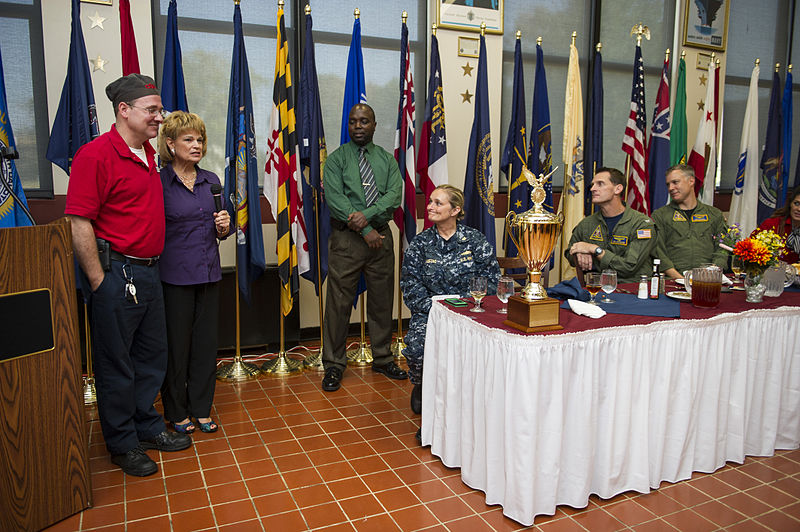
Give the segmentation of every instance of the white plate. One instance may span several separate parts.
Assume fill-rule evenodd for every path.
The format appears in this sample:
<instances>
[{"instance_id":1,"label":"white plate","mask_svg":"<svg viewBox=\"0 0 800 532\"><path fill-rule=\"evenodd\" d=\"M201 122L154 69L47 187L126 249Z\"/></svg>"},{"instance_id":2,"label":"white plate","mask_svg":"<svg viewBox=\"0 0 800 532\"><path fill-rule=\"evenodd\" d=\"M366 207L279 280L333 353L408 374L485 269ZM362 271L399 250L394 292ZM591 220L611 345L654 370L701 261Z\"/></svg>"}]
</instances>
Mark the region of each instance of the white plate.
<instances>
[{"instance_id":1,"label":"white plate","mask_svg":"<svg viewBox=\"0 0 800 532\"><path fill-rule=\"evenodd\" d=\"M682 285L682 287L685 283L685 279L683 278L678 278L680 279L675 279L674 282L679 285Z\"/></svg>"},{"instance_id":2,"label":"white plate","mask_svg":"<svg viewBox=\"0 0 800 532\"><path fill-rule=\"evenodd\" d=\"M666 292L666 296L676 299L684 301L691 301L691 296L688 292L684 291L672 291L670 292Z\"/></svg>"}]
</instances>

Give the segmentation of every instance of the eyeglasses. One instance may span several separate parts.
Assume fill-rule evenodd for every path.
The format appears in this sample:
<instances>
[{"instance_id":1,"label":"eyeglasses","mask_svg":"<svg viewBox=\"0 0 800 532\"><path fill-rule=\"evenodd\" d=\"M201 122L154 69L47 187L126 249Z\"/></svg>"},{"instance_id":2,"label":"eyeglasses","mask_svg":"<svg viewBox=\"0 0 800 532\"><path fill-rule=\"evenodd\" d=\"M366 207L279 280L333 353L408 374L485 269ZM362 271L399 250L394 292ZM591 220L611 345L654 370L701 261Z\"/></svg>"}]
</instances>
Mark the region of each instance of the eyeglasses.
<instances>
[{"instance_id":1,"label":"eyeglasses","mask_svg":"<svg viewBox=\"0 0 800 532\"><path fill-rule=\"evenodd\" d=\"M153 107L147 107L147 108L136 106L130 103L126 102L127 105L132 108L136 108L141 110L145 112L150 116L161 115L162 118L166 118L169 113L165 109L161 108Z\"/></svg>"}]
</instances>

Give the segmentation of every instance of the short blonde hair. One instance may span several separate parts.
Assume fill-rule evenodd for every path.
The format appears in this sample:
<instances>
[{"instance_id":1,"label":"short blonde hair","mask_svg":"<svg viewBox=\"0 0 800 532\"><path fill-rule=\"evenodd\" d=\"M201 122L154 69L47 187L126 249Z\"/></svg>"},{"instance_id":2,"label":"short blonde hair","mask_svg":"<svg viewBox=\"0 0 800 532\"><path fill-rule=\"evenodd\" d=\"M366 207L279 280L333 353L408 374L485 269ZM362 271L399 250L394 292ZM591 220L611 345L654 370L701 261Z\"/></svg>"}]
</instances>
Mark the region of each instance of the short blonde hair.
<instances>
[{"instance_id":1,"label":"short blonde hair","mask_svg":"<svg viewBox=\"0 0 800 532\"><path fill-rule=\"evenodd\" d=\"M180 111L172 111L164 120L160 129L158 139L158 153L161 159L162 163L172 163L175 157L169 149L166 142L167 138L174 141L182 134L187 131L195 131L199 133L202 138L202 155L205 156L207 151L206 127L203 121L197 114Z\"/></svg>"},{"instance_id":2,"label":"short blonde hair","mask_svg":"<svg viewBox=\"0 0 800 532\"><path fill-rule=\"evenodd\" d=\"M460 211L456 217L457 220L461 220L465 217L464 204L464 193L458 188L449 184L445 184L436 187L434 190L441 190L447 193L449 202L453 208L459 207Z\"/></svg>"}]
</instances>

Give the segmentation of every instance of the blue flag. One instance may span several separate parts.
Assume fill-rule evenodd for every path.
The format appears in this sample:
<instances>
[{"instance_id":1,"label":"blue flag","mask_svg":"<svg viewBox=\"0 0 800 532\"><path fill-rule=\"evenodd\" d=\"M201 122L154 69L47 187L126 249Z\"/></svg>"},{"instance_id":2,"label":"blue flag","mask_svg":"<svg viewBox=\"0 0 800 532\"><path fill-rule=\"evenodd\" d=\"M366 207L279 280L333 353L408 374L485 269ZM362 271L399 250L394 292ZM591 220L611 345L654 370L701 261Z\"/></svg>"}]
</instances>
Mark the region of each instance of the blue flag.
<instances>
[{"instance_id":1,"label":"blue flag","mask_svg":"<svg viewBox=\"0 0 800 532\"><path fill-rule=\"evenodd\" d=\"M668 202L668 192L665 179L666 171L670 166L670 146L669 61L665 59L662 72L662 76L657 95L652 124L647 163L648 167L650 202L650 208L651 212L664 205Z\"/></svg>"},{"instance_id":2,"label":"blue flag","mask_svg":"<svg viewBox=\"0 0 800 532\"><path fill-rule=\"evenodd\" d=\"M782 207L786 204L789 182L789 177L792 147L792 129L793 113L792 90L793 77L791 71L788 70L784 88L782 106L782 158L781 179L779 183L779 191L777 201L777 209Z\"/></svg>"},{"instance_id":3,"label":"blue flag","mask_svg":"<svg viewBox=\"0 0 800 532\"><path fill-rule=\"evenodd\" d=\"M776 209L781 167L782 132L780 90L780 77L776 71L773 75L773 84L772 88L764 149L760 163L762 173L759 182L757 221L758 226Z\"/></svg>"},{"instance_id":4,"label":"blue flag","mask_svg":"<svg viewBox=\"0 0 800 532\"><path fill-rule=\"evenodd\" d=\"M97 137L99 133L96 110L89 67L80 19L80 0L72 0L72 13L71 36L67 72L59 104L51 132L46 158L69 174L73 157L80 147Z\"/></svg>"},{"instance_id":5,"label":"blue flag","mask_svg":"<svg viewBox=\"0 0 800 532\"><path fill-rule=\"evenodd\" d=\"M367 103L365 83L364 66L361 43L361 30L360 19L356 18L354 22L348 57L342 113L342 117L340 141L340 145L343 145L350 141L348 126L348 119L351 108L358 103Z\"/></svg>"},{"instance_id":6,"label":"blue flag","mask_svg":"<svg viewBox=\"0 0 800 532\"><path fill-rule=\"evenodd\" d=\"M535 84L533 98L533 103L531 133L529 140L528 167L537 176L541 174L545 175L549 174L552 168L551 135L548 91L542 49L537 43L537 59L535 73ZM550 212L553 212L552 178L548 178L544 186L546 197L543 207Z\"/></svg>"},{"instance_id":7,"label":"blue flag","mask_svg":"<svg viewBox=\"0 0 800 532\"><path fill-rule=\"evenodd\" d=\"M32 222L21 207L27 208L27 203L22 184L17 171L14 160L3 158L0 162L0 177L8 187L0 185L0 228L32 225ZM5 86L2 59L0 54L0 148L16 147L9 115ZM14 198L8 189L14 193L22 205L17 205Z\"/></svg>"},{"instance_id":8,"label":"blue flag","mask_svg":"<svg viewBox=\"0 0 800 532\"><path fill-rule=\"evenodd\" d=\"M352 107L358 103L367 103L366 93L364 67L361 43L361 32L360 19L356 17L353 27L345 79L345 87L343 100L340 145L346 144L350 139L348 128L349 114ZM363 273L360 275L353 306L357 306L359 296L366 291L366 282Z\"/></svg>"},{"instance_id":9,"label":"blue flag","mask_svg":"<svg viewBox=\"0 0 800 532\"><path fill-rule=\"evenodd\" d=\"M170 0L168 9L167 26L165 41L165 50L162 74L161 93L162 104L165 110L170 111L180 110L188 112L188 105L186 94L184 76L182 66L182 56L178 33L177 18L177 7L176 0Z\"/></svg>"},{"instance_id":10,"label":"blue flag","mask_svg":"<svg viewBox=\"0 0 800 532\"><path fill-rule=\"evenodd\" d=\"M238 4L234 8L234 40L226 133L225 197L229 199L228 208L235 207L235 212L231 213L236 229L238 284L240 294L249 302L250 286L254 280L262 274L266 267L262 230L257 170L257 161L250 79L243 34L240 8Z\"/></svg>"},{"instance_id":11,"label":"blue flag","mask_svg":"<svg viewBox=\"0 0 800 532\"><path fill-rule=\"evenodd\" d=\"M526 162L526 152L527 148L525 123L526 119L524 82L521 45L521 41L518 37L515 45L511 116L505 145L501 159L500 168L507 176L509 183L508 210L519 214L526 211L532 207L530 196L531 188L523 174L522 169ZM514 243L507 235L507 229L504 228L504 242L505 256L510 257L518 256L518 251Z\"/></svg>"},{"instance_id":12,"label":"blue flag","mask_svg":"<svg viewBox=\"0 0 800 532\"><path fill-rule=\"evenodd\" d=\"M328 266L328 242L331 230L330 225L330 213L323 194L321 183L322 171L327 155L316 66L312 31L313 23L312 17L309 13L306 17L306 32L304 53L298 91L299 95L298 135L300 139L299 154L302 174L303 202L303 212L307 233L311 268L301 276L314 283L316 293L319 297L321 285L327 276ZM319 261L319 272L316 270Z\"/></svg>"},{"instance_id":13,"label":"blue flag","mask_svg":"<svg viewBox=\"0 0 800 532\"><path fill-rule=\"evenodd\" d=\"M591 183L596 168L603 167L603 116L604 98L602 68L602 56L600 51L596 49L592 70L592 84L586 112L584 162L584 215L589 216L592 212L591 189Z\"/></svg>"},{"instance_id":14,"label":"blue flag","mask_svg":"<svg viewBox=\"0 0 800 532\"><path fill-rule=\"evenodd\" d=\"M485 37L481 34L475 95L474 118L470 137L464 188L465 202L465 224L478 230L484 234L488 242L496 249L493 186L489 105L488 98L488 79Z\"/></svg>"}]
</instances>

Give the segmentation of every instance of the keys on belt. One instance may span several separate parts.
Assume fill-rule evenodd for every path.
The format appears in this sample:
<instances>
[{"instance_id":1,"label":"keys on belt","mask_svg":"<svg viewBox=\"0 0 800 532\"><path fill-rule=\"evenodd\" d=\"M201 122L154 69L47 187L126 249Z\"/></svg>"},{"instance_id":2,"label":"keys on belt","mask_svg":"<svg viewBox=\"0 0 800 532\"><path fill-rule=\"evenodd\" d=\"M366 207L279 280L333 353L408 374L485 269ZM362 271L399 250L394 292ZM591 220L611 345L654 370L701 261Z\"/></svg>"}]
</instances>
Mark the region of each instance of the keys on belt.
<instances>
[{"instance_id":1,"label":"keys on belt","mask_svg":"<svg viewBox=\"0 0 800 532\"><path fill-rule=\"evenodd\" d=\"M126 283L124 289L124 295L127 301L138 305L137 291L135 286L133 282L133 275L131 265L126 263L122 265L122 272Z\"/></svg>"}]
</instances>

